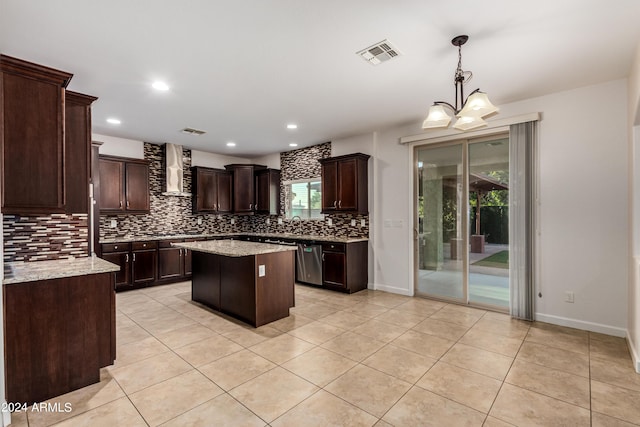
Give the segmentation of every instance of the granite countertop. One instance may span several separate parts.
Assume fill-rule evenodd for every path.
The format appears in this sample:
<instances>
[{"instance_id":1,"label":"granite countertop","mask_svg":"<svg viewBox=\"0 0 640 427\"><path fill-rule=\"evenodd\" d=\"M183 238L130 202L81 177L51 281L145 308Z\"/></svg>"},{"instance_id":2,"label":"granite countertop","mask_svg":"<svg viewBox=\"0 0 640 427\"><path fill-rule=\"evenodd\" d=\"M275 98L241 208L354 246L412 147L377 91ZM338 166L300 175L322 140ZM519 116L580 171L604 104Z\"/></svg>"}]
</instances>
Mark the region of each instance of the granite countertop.
<instances>
[{"instance_id":1,"label":"granite countertop","mask_svg":"<svg viewBox=\"0 0 640 427\"><path fill-rule=\"evenodd\" d=\"M214 240L210 241L202 241L179 243L172 243L173 246L184 248L194 251L234 257L250 256L278 252L293 251L297 250L297 246L292 246L272 244L231 240Z\"/></svg>"},{"instance_id":2,"label":"granite countertop","mask_svg":"<svg viewBox=\"0 0 640 427\"><path fill-rule=\"evenodd\" d=\"M354 237L347 237L325 236L285 233L258 233L252 232L250 233L226 233L192 234L185 234L145 236L126 236L107 239L103 239L98 243L124 243L138 241L167 240L180 239L200 239L220 237L251 236L278 239L288 239L306 241L320 241L325 242L348 243L368 241L368 238Z\"/></svg>"},{"instance_id":3,"label":"granite countertop","mask_svg":"<svg viewBox=\"0 0 640 427\"><path fill-rule=\"evenodd\" d=\"M79 258L25 262L14 262L4 263L4 285L21 283L35 281L61 278L119 271L120 267L117 265L96 257L83 257Z\"/></svg>"}]
</instances>

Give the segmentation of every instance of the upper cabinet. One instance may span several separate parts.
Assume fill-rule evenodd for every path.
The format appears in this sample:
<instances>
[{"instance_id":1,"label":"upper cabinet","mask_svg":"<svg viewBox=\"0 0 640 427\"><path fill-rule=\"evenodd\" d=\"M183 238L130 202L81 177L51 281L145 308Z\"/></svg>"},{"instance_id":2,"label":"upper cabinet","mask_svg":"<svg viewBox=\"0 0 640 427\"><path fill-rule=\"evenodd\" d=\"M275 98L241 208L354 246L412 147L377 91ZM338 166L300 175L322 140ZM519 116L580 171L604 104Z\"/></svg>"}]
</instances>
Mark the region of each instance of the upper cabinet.
<instances>
[{"instance_id":1,"label":"upper cabinet","mask_svg":"<svg viewBox=\"0 0 640 427\"><path fill-rule=\"evenodd\" d=\"M65 98L65 162L66 198L65 209L67 213L89 213L89 187L91 172L91 104L98 98L70 91L66 91Z\"/></svg>"},{"instance_id":2,"label":"upper cabinet","mask_svg":"<svg viewBox=\"0 0 640 427\"><path fill-rule=\"evenodd\" d=\"M255 176L255 189L256 193L255 204L255 209L256 213L260 213L274 215L279 215L280 211L280 171L275 169L264 169L256 171Z\"/></svg>"},{"instance_id":3,"label":"upper cabinet","mask_svg":"<svg viewBox=\"0 0 640 427\"><path fill-rule=\"evenodd\" d=\"M256 171L266 169L266 166L259 165L237 164L225 165L225 169L231 172L233 176L233 212L237 214L251 214L255 213L256 196L255 179L255 175Z\"/></svg>"},{"instance_id":4,"label":"upper cabinet","mask_svg":"<svg viewBox=\"0 0 640 427\"><path fill-rule=\"evenodd\" d=\"M368 171L367 164L370 156L361 153L327 158L319 160L321 164L322 188L322 214L340 213L368 214Z\"/></svg>"},{"instance_id":5,"label":"upper cabinet","mask_svg":"<svg viewBox=\"0 0 640 427\"><path fill-rule=\"evenodd\" d=\"M71 74L3 55L0 55L0 160L2 180L2 212L6 214L44 214L65 212L65 170L64 109L65 89L71 78Z\"/></svg>"},{"instance_id":6,"label":"upper cabinet","mask_svg":"<svg viewBox=\"0 0 640 427\"><path fill-rule=\"evenodd\" d=\"M193 187L193 213L227 213L231 212L232 206L232 176L230 172L224 170L201 167L192 167Z\"/></svg>"},{"instance_id":7,"label":"upper cabinet","mask_svg":"<svg viewBox=\"0 0 640 427\"><path fill-rule=\"evenodd\" d=\"M100 184L100 213L150 213L149 165L149 161L144 160L108 156L100 156L99 164Z\"/></svg>"}]
</instances>

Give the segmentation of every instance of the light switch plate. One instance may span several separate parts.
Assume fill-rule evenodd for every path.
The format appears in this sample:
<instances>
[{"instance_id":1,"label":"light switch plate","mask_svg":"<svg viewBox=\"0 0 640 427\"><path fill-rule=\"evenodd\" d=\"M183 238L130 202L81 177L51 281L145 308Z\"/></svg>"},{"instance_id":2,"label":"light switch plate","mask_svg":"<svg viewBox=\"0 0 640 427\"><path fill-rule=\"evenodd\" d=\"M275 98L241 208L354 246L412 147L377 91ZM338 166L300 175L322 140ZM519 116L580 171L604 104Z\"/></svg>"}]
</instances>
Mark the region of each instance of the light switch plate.
<instances>
[{"instance_id":1,"label":"light switch plate","mask_svg":"<svg viewBox=\"0 0 640 427\"><path fill-rule=\"evenodd\" d=\"M266 270L265 265L259 265L259 269L258 276L260 277L264 277L266 274Z\"/></svg>"},{"instance_id":2,"label":"light switch plate","mask_svg":"<svg viewBox=\"0 0 640 427\"><path fill-rule=\"evenodd\" d=\"M117 220L113 219L112 219L110 223L110 227L112 228L116 228L117 226Z\"/></svg>"},{"instance_id":3,"label":"light switch plate","mask_svg":"<svg viewBox=\"0 0 640 427\"><path fill-rule=\"evenodd\" d=\"M235 224L235 219L233 218L231 218L230 222L232 225Z\"/></svg>"},{"instance_id":4,"label":"light switch plate","mask_svg":"<svg viewBox=\"0 0 640 427\"><path fill-rule=\"evenodd\" d=\"M198 218L197 220L197 224L200 225L202 224L202 218Z\"/></svg>"},{"instance_id":5,"label":"light switch plate","mask_svg":"<svg viewBox=\"0 0 640 427\"><path fill-rule=\"evenodd\" d=\"M356 220L354 219L351 220L351 225L352 227L356 226Z\"/></svg>"}]
</instances>

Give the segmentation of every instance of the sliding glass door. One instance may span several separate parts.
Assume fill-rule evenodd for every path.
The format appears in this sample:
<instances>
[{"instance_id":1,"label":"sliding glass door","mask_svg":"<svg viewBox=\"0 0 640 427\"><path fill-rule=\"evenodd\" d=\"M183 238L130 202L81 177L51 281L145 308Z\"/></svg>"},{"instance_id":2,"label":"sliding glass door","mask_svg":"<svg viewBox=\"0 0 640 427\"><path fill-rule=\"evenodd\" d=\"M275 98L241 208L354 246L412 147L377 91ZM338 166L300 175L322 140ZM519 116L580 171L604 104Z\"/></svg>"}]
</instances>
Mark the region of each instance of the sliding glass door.
<instances>
[{"instance_id":1,"label":"sliding glass door","mask_svg":"<svg viewBox=\"0 0 640 427\"><path fill-rule=\"evenodd\" d=\"M480 140L462 140L435 146L416 147L417 174L416 215L416 267L415 294L454 301L460 303L487 306L507 310L509 305L508 220L509 179L509 152L508 135Z\"/></svg>"}]
</instances>

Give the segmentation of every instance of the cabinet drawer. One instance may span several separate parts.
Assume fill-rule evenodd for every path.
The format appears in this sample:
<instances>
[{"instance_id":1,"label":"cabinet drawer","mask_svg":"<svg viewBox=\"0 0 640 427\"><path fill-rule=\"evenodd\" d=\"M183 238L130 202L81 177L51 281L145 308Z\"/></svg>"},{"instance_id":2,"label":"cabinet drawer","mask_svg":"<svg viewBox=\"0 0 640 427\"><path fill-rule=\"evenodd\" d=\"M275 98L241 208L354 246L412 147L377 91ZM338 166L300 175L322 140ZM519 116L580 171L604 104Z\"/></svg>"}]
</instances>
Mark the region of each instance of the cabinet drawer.
<instances>
[{"instance_id":1,"label":"cabinet drawer","mask_svg":"<svg viewBox=\"0 0 640 427\"><path fill-rule=\"evenodd\" d=\"M145 242L133 242L132 245L132 250L139 250L152 249L156 249L158 245L156 241L147 241Z\"/></svg>"},{"instance_id":2,"label":"cabinet drawer","mask_svg":"<svg viewBox=\"0 0 640 427\"><path fill-rule=\"evenodd\" d=\"M163 240L158 242L158 243L159 248L170 248L173 246L170 244L175 243L180 243L184 241L183 239L175 239L171 240Z\"/></svg>"},{"instance_id":3,"label":"cabinet drawer","mask_svg":"<svg viewBox=\"0 0 640 427\"><path fill-rule=\"evenodd\" d=\"M129 243L112 243L106 244L106 243L101 245L102 247L102 252L104 253L117 252L128 252L131 248L131 244Z\"/></svg>"},{"instance_id":4,"label":"cabinet drawer","mask_svg":"<svg viewBox=\"0 0 640 427\"><path fill-rule=\"evenodd\" d=\"M345 252L346 246L344 243L323 243L322 246L323 251L344 252Z\"/></svg>"}]
</instances>

